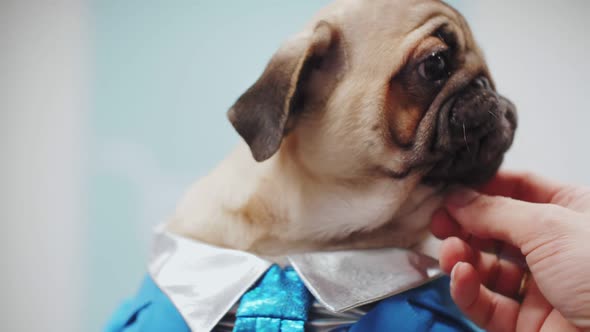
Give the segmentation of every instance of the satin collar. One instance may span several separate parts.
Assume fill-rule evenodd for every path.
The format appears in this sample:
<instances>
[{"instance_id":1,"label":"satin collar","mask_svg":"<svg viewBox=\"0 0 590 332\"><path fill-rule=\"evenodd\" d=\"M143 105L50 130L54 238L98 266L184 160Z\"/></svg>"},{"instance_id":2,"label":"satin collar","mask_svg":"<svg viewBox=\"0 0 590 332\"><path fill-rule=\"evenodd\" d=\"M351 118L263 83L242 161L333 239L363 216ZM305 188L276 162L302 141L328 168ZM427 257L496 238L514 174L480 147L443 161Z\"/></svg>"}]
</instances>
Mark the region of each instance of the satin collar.
<instances>
[{"instance_id":1,"label":"satin collar","mask_svg":"<svg viewBox=\"0 0 590 332\"><path fill-rule=\"evenodd\" d=\"M152 254L149 264L149 271L154 281L171 300L192 330L197 331L210 331L242 296L266 271L273 263L250 253L217 247L173 234L160 227L156 231ZM419 286L441 275L436 259L405 249L392 248L387 249L308 253L288 256L288 262L298 273L309 290L322 305L334 312L341 312L365 305Z\"/></svg>"}]
</instances>

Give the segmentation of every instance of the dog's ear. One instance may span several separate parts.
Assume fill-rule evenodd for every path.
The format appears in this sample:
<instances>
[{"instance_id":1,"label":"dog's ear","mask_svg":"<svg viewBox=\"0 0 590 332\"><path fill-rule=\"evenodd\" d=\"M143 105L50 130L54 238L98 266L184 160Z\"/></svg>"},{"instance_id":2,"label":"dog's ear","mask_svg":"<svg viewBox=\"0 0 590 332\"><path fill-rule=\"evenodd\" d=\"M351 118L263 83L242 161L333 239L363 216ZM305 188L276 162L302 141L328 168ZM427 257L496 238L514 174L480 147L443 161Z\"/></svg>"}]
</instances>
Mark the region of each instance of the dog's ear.
<instances>
[{"instance_id":1,"label":"dog's ear","mask_svg":"<svg viewBox=\"0 0 590 332\"><path fill-rule=\"evenodd\" d=\"M315 28L311 35L301 36L287 42L274 54L260 78L243 94L229 110L228 117L234 127L250 147L253 157L258 161L263 161L269 158L277 152L288 129L288 123L301 106L302 87L311 73L331 52L339 40L338 32L329 23L322 21Z\"/></svg>"}]
</instances>

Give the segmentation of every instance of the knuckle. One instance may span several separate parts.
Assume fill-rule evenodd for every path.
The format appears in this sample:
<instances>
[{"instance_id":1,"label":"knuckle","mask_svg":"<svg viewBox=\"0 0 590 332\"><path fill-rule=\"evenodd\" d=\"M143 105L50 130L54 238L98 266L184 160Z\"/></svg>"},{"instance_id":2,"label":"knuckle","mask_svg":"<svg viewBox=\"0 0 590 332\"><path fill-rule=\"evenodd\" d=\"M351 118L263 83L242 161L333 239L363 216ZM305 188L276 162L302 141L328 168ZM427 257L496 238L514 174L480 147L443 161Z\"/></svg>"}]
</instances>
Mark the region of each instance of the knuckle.
<instances>
[{"instance_id":1,"label":"knuckle","mask_svg":"<svg viewBox=\"0 0 590 332\"><path fill-rule=\"evenodd\" d=\"M497 315L498 307L498 301L496 297L493 297L490 302L484 315L483 320L483 326L485 327L489 327L492 323L493 322L493 318Z\"/></svg>"},{"instance_id":2,"label":"knuckle","mask_svg":"<svg viewBox=\"0 0 590 332\"><path fill-rule=\"evenodd\" d=\"M543 228L547 227L547 229L555 230L555 228L560 226L567 222L568 217L565 210L561 207L553 204L544 204L542 209L538 209L537 212L536 219L542 224Z\"/></svg>"},{"instance_id":3,"label":"knuckle","mask_svg":"<svg viewBox=\"0 0 590 332\"><path fill-rule=\"evenodd\" d=\"M535 219L537 226L529 228L522 240L523 240L523 249L527 252L532 252L534 249L552 244L554 245L559 242L559 239L564 239L570 237L572 232L571 223L575 221L567 209L551 204L546 204L541 208L536 210L536 211L531 217Z\"/></svg>"},{"instance_id":4,"label":"knuckle","mask_svg":"<svg viewBox=\"0 0 590 332\"><path fill-rule=\"evenodd\" d=\"M580 187L572 185L565 185L556 193L555 193L551 199L553 203L561 205L568 205L570 202L578 200L587 200L589 192L588 188L580 186Z\"/></svg>"}]
</instances>

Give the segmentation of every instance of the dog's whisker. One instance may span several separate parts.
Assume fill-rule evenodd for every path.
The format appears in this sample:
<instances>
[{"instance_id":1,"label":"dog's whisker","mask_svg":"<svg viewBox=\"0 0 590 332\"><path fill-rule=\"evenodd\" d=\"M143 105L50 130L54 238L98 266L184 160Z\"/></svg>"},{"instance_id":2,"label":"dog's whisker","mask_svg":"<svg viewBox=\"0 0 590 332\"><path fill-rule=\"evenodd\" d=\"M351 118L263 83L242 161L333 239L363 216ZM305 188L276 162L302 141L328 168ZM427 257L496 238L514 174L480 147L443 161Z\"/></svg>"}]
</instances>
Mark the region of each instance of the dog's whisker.
<instances>
[{"instance_id":1,"label":"dog's whisker","mask_svg":"<svg viewBox=\"0 0 590 332\"><path fill-rule=\"evenodd\" d=\"M496 119L498 119L498 115L497 115L493 112L489 110L486 111Z\"/></svg>"},{"instance_id":2,"label":"dog's whisker","mask_svg":"<svg viewBox=\"0 0 590 332\"><path fill-rule=\"evenodd\" d=\"M466 147L468 152L471 153L467 139L466 134L466 129L464 121L462 125L463 130L464 142L465 140Z\"/></svg>"}]
</instances>

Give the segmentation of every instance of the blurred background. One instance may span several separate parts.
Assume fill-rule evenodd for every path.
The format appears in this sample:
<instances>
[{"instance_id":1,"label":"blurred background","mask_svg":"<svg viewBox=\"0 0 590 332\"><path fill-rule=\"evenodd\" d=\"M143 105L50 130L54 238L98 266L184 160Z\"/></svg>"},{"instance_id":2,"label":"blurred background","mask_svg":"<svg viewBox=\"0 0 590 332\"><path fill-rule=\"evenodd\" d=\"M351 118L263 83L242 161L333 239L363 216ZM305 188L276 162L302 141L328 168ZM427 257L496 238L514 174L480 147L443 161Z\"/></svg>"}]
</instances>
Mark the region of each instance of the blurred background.
<instances>
[{"instance_id":1,"label":"blurred background","mask_svg":"<svg viewBox=\"0 0 590 332\"><path fill-rule=\"evenodd\" d=\"M223 0L125 1L113 0L0 0L0 267L0 329L4 331L99 331L122 299L134 293L144 273L152 228L169 217L183 191L227 154L238 139L224 117L229 106L256 78L282 39L298 31L313 13L329 1ZM508 1L451 1L465 14L486 54L499 89L519 106L520 126L515 143L506 160L505 168L532 170L563 181L590 185L588 145L590 141L590 91L589 28L590 2L584 0Z\"/></svg>"}]
</instances>

